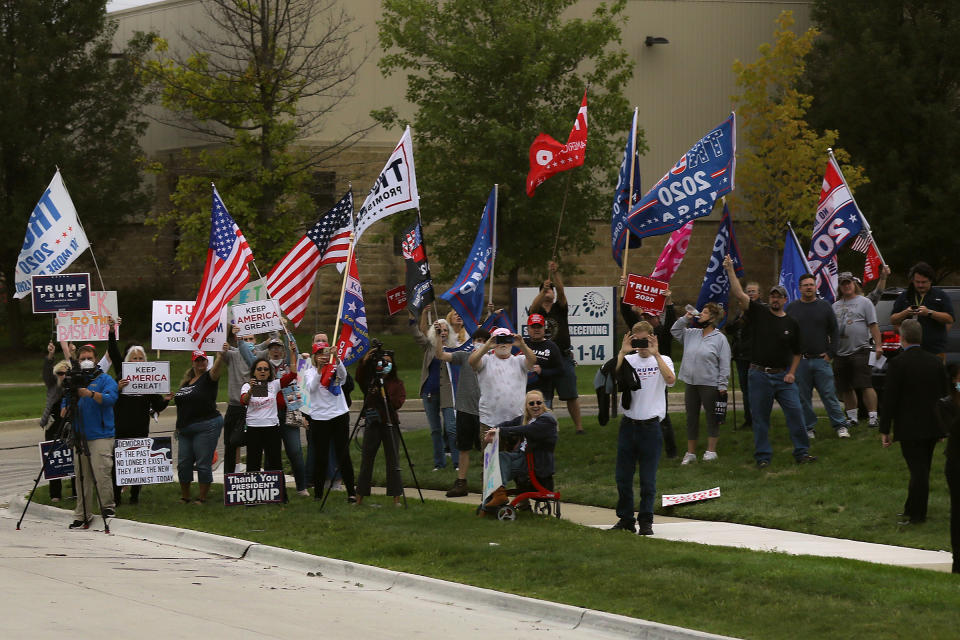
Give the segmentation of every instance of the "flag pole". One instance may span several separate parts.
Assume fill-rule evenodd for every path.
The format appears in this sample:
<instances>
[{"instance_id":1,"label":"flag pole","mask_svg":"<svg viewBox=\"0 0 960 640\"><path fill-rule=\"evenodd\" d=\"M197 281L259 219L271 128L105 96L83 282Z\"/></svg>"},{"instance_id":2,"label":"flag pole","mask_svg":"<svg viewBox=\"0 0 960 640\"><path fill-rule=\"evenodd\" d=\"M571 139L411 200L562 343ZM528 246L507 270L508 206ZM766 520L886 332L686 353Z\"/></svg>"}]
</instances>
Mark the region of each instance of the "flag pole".
<instances>
[{"instance_id":1,"label":"flag pole","mask_svg":"<svg viewBox=\"0 0 960 640\"><path fill-rule=\"evenodd\" d=\"M557 250L564 212L570 185L570 180L571 182L569 172L566 177L566 184L564 192L558 224L552 255L552 260L555 262L557 258Z\"/></svg>"},{"instance_id":2,"label":"flag pole","mask_svg":"<svg viewBox=\"0 0 960 640\"><path fill-rule=\"evenodd\" d=\"M493 219L492 230L493 228L491 266L489 280L489 289L488 304L493 304L494 274L495 261L497 250L497 237L498 191L499 185L495 183L494 188L494 198ZM556 252L556 248L554 248L554 255Z\"/></svg>"},{"instance_id":3,"label":"flag pole","mask_svg":"<svg viewBox=\"0 0 960 640\"><path fill-rule=\"evenodd\" d=\"M633 195L634 175L636 148L636 125L638 113L638 107L635 107L634 114L631 125L631 143L630 156L628 162L630 163L629 184L629 188L627 196L627 214L632 205ZM627 275L630 238L630 231L627 227L622 260L622 269L621 278L624 283L620 288L620 296L623 297L625 290L625 284Z\"/></svg>"},{"instance_id":4,"label":"flag pole","mask_svg":"<svg viewBox=\"0 0 960 640\"><path fill-rule=\"evenodd\" d=\"M436 298L435 295L430 307L427 307L428 313L428 326L432 326L434 322L440 318L439 311L438 311ZM423 236L421 239L421 244L425 246L425 234L423 227L421 212L419 205L419 200L416 209L417 221ZM436 318L436 320L430 319L429 311L431 307ZM419 327L420 322L420 318L416 318L415 321Z\"/></svg>"},{"instance_id":5,"label":"flag pole","mask_svg":"<svg viewBox=\"0 0 960 640\"><path fill-rule=\"evenodd\" d=\"M340 295L336 313L337 313L333 335L330 344L336 350L337 340L341 324L340 317L345 296L345 292L346 282L349 276L350 268L352 264L354 252L354 234L350 233L349 246L346 265L342 281Z\"/></svg>"},{"instance_id":6,"label":"flag pole","mask_svg":"<svg viewBox=\"0 0 960 640\"><path fill-rule=\"evenodd\" d=\"M834 155L832 148L828 148L827 151L832 161L837 164L838 173L844 185L847 189L856 208L863 224L871 238L871 241L875 248L878 256L884 266L887 264L883 258L873 237L872 230L861 209L856 201L852 190L849 186L844 176Z\"/></svg>"},{"instance_id":7,"label":"flag pole","mask_svg":"<svg viewBox=\"0 0 960 640\"><path fill-rule=\"evenodd\" d=\"M807 273L810 273L810 268L805 255L799 242L791 223L788 220L787 225L793 239L796 247L804 263L805 269Z\"/></svg>"},{"instance_id":8,"label":"flag pole","mask_svg":"<svg viewBox=\"0 0 960 640\"><path fill-rule=\"evenodd\" d=\"M80 218L79 212L76 212L76 220L87 240L88 248L90 251L96 273L99 280L102 292L106 290L93 249L93 244L89 239L89 237L86 233ZM69 192L64 181L63 186L69 197ZM54 165L58 174L60 173L59 165ZM63 180L61 174L61 182ZM69 199L72 203L72 198Z\"/></svg>"}]
</instances>

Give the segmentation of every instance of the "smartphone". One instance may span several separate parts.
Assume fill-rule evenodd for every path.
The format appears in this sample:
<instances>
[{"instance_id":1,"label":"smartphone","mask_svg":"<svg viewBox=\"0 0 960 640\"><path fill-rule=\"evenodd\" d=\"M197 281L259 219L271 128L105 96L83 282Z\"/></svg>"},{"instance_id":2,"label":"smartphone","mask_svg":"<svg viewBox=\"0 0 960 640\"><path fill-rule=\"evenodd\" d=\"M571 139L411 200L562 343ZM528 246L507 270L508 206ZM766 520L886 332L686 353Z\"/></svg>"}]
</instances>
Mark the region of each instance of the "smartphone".
<instances>
[{"instance_id":1,"label":"smartphone","mask_svg":"<svg viewBox=\"0 0 960 640\"><path fill-rule=\"evenodd\" d=\"M513 337L510 335L498 335L495 339L495 344L513 344Z\"/></svg>"},{"instance_id":2,"label":"smartphone","mask_svg":"<svg viewBox=\"0 0 960 640\"><path fill-rule=\"evenodd\" d=\"M631 340L631 346L634 348L649 348L649 342L648 338L643 338L637 339L635 338Z\"/></svg>"},{"instance_id":3,"label":"smartphone","mask_svg":"<svg viewBox=\"0 0 960 640\"><path fill-rule=\"evenodd\" d=\"M256 381L250 383L250 397L267 397L267 383L262 381Z\"/></svg>"}]
</instances>

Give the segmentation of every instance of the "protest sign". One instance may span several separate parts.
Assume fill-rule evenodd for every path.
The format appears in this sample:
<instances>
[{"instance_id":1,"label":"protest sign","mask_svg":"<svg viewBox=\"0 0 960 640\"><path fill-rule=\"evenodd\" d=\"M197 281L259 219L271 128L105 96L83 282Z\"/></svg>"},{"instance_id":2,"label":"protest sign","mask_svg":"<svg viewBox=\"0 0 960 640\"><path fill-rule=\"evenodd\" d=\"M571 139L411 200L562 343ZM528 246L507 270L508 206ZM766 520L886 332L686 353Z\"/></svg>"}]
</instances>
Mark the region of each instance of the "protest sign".
<instances>
[{"instance_id":1,"label":"protest sign","mask_svg":"<svg viewBox=\"0 0 960 640\"><path fill-rule=\"evenodd\" d=\"M119 317L117 291L91 291L89 295L89 309L81 311L59 311L56 316L56 329L58 341L64 340L78 342L104 341L108 340L109 329L108 316L115 318Z\"/></svg>"},{"instance_id":2,"label":"protest sign","mask_svg":"<svg viewBox=\"0 0 960 640\"><path fill-rule=\"evenodd\" d=\"M232 306L234 323L239 329L239 335L245 336L284 330L277 301L270 299L239 304Z\"/></svg>"},{"instance_id":3,"label":"protest sign","mask_svg":"<svg viewBox=\"0 0 960 640\"><path fill-rule=\"evenodd\" d=\"M406 288L404 284L386 291L388 314L392 316L407 307Z\"/></svg>"},{"instance_id":4,"label":"protest sign","mask_svg":"<svg viewBox=\"0 0 960 640\"><path fill-rule=\"evenodd\" d=\"M669 288L669 284L649 277L635 274L629 274L626 285L623 299L626 304L638 307L642 311L657 315L663 312L665 305L665 293Z\"/></svg>"},{"instance_id":5,"label":"protest sign","mask_svg":"<svg viewBox=\"0 0 960 640\"><path fill-rule=\"evenodd\" d=\"M683 494L662 495L662 506L666 507L720 497L720 488L717 487L712 489Z\"/></svg>"},{"instance_id":6,"label":"protest sign","mask_svg":"<svg viewBox=\"0 0 960 640\"><path fill-rule=\"evenodd\" d=\"M153 305L151 331L151 348L158 350L187 350L191 351L196 348L192 339L189 319L194 303L193 301L176 301L154 300ZM217 328L205 338L202 348L206 350L219 351L226 340L227 334L227 307L223 308Z\"/></svg>"},{"instance_id":7,"label":"protest sign","mask_svg":"<svg viewBox=\"0 0 960 640\"><path fill-rule=\"evenodd\" d=\"M59 440L51 440L38 443L43 463L43 475L45 479L50 480L71 477L74 475L73 454L73 449L69 447Z\"/></svg>"},{"instance_id":8,"label":"protest sign","mask_svg":"<svg viewBox=\"0 0 960 640\"><path fill-rule=\"evenodd\" d=\"M284 474L279 471L264 471L260 472L224 474L224 505L229 506L280 503L283 496Z\"/></svg>"},{"instance_id":9,"label":"protest sign","mask_svg":"<svg viewBox=\"0 0 960 640\"><path fill-rule=\"evenodd\" d=\"M568 303L568 326L574 359L580 364L601 364L617 353L617 347L614 343L615 305L616 294L613 287L564 287ZM527 331L527 321L530 305L539 291L537 287L515 288L513 309L517 309L517 326L524 336ZM547 338L550 339L556 329L556 323L547 317Z\"/></svg>"},{"instance_id":10,"label":"protest sign","mask_svg":"<svg viewBox=\"0 0 960 640\"><path fill-rule=\"evenodd\" d=\"M228 305L234 305L269 299L269 294L267 290L267 279L264 277L254 281L251 281L246 285L229 301Z\"/></svg>"},{"instance_id":11,"label":"protest sign","mask_svg":"<svg viewBox=\"0 0 960 640\"><path fill-rule=\"evenodd\" d=\"M120 392L126 395L164 394L170 393L170 363L165 361L155 361L151 362L122 362L122 378L129 382Z\"/></svg>"},{"instance_id":12,"label":"protest sign","mask_svg":"<svg viewBox=\"0 0 960 640\"><path fill-rule=\"evenodd\" d=\"M76 274L44 275L35 275L31 277L32 306L33 313L51 313L59 311L78 310L90 309L90 282L89 273L78 273Z\"/></svg>"},{"instance_id":13,"label":"protest sign","mask_svg":"<svg viewBox=\"0 0 960 640\"><path fill-rule=\"evenodd\" d=\"M483 471L482 502L486 501L489 496L499 487L502 485L502 479L499 461L499 432L495 430L493 440L485 446L483 453Z\"/></svg>"},{"instance_id":14,"label":"protest sign","mask_svg":"<svg viewBox=\"0 0 960 640\"><path fill-rule=\"evenodd\" d=\"M172 461L170 437L151 438L117 439L115 443L116 486L155 484L173 482L175 478Z\"/></svg>"}]
</instances>

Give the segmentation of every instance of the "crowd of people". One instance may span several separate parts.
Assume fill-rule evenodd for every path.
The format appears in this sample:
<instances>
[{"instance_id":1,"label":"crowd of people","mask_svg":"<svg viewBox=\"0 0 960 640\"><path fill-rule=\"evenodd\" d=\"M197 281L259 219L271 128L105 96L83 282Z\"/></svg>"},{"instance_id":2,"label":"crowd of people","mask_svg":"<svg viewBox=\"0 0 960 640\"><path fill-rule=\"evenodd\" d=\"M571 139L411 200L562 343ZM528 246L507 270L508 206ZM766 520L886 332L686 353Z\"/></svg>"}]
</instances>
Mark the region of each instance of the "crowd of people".
<instances>
[{"instance_id":1,"label":"crowd of people","mask_svg":"<svg viewBox=\"0 0 960 640\"><path fill-rule=\"evenodd\" d=\"M683 381L687 444L680 465L717 461L730 373L738 375L747 427L753 432L755 466L764 470L773 460L770 432L774 398L781 407L797 465L817 462L810 443L818 437L812 391L817 390L836 438L848 439L863 405L868 427L877 429L883 446L899 441L910 476L907 500L900 516L903 526L925 521L934 445L960 422L960 368L945 369L946 333L956 318L948 295L933 285L934 273L922 262L910 269L908 286L894 303L891 320L900 331L902 353L890 360L882 404L872 386L872 366L883 354L875 306L889 269L872 297L864 297L859 280L849 273L839 275L839 297L832 305L817 296L816 278L808 273L799 278L800 298L790 302L783 286L771 286L763 303L757 282L739 282L729 256L723 263L730 282L731 314L714 302L676 317L668 291L666 309L657 315L620 303L628 328L617 354L604 368L613 373L622 409L614 474L618 493L616 529L652 534L657 471L663 450L668 460L679 456L668 409L669 387ZM359 504L369 495L373 464L382 446L386 463L387 493L399 505L403 489L398 443L399 413L407 395L391 351L376 347L360 360L356 374L365 410L360 472L355 475L349 452L350 390L355 383L323 334L315 334L309 354L300 354L289 327L262 343L234 331L213 359L197 350L177 389L166 395L125 395L120 362L147 360L144 347L132 343L121 353L111 329L106 354L98 363L95 346L61 344L64 360L55 363L55 346L50 343L42 371L48 390L42 425L48 438L58 434L68 403L60 380L73 369L88 372L89 382L76 390L76 429L83 442L73 489L80 494L71 528L89 526L95 487L103 516L112 517L123 496L112 473L114 438L147 437L150 417L163 411L172 400L176 407L177 470L182 502L204 504L209 493L216 447L223 435L226 474L239 470L240 448L247 447L246 470L282 470L281 450L285 447L298 494L319 499L335 468L350 502ZM553 401L564 402L577 434L584 434L568 322L568 307L557 265L552 262L528 313L526 338L501 326L467 335L460 317L453 311L441 318L427 311L410 324L414 339L423 352L418 391L431 435L435 472L452 463L457 475L448 497L468 496L467 475L471 454L496 434L520 436L516 449L501 451L501 485L487 501L490 508L507 502L506 484L526 473L527 453L533 453L538 471L553 473L558 430ZM954 497L958 487L957 435L947 449L947 474ZM221 416L216 404L220 377L227 372L227 411ZM684 349L677 371L670 350L673 340ZM706 447L699 457L701 412L706 425ZM307 429L308 455L303 461L300 429ZM62 486L51 482L51 499L62 500ZM633 484L639 469L640 501L635 504ZM141 487L132 486L128 501L137 504ZM956 514L950 529L957 545Z\"/></svg>"}]
</instances>

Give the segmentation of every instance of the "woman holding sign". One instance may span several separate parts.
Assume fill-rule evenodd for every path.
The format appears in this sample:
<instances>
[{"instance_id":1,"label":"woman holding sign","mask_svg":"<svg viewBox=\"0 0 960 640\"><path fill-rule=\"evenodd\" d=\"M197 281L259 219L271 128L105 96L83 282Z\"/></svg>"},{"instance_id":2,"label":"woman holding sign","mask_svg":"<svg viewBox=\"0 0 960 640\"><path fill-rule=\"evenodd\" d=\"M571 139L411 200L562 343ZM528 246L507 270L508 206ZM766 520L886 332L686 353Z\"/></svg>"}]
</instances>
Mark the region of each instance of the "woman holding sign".
<instances>
[{"instance_id":1,"label":"woman holding sign","mask_svg":"<svg viewBox=\"0 0 960 640\"><path fill-rule=\"evenodd\" d=\"M247 444L247 472L257 471L261 470L261 461L265 457L264 471L283 471L281 454L282 446L282 437L278 411L278 396L281 388L296 380L296 371L290 371L278 380L274 375L274 369L269 359L262 357L255 360L251 366L249 382L245 383L241 389L241 402L246 408Z\"/></svg>"},{"instance_id":2,"label":"woman holding sign","mask_svg":"<svg viewBox=\"0 0 960 640\"><path fill-rule=\"evenodd\" d=\"M132 395L124 392L125 388L129 386L130 380L123 377L121 362L147 362L145 349L139 345L130 345L122 358L117 343L115 328L120 323L111 316L108 320L109 327L108 336L108 354L114 366L114 373L120 392L118 399L114 406L115 439L149 438L149 421L152 413L158 414L168 406L169 400L158 394ZM113 470L114 496L117 506L121 504L122 488L117 485L115 464ZM141 485L131 485L129 503L133 505L138 504Z\"/></svg>"},{"instance_id":3,"label":"woman holding sign","mask_svg":"<svg viewBox=\"0 0 960 640\"><path fill-rule=\"evenodd\" d=\"M192 366L184 375L180 388L173 397L177 410L177 418L175 430L178 446L177 470L181 489L181 503L191 503L191 485L194 468L196 464L199 489L198 497L192 503L201 505L205 503L213 479L212 468L213 458L223 425L223 419L216 406L219 379L224 367L224 358L218 353L213 366L208 368L208 360L205 351L195 350L192 354ZM223 351L230 347L224 342Z\"/></svg>"}]
</instances>

